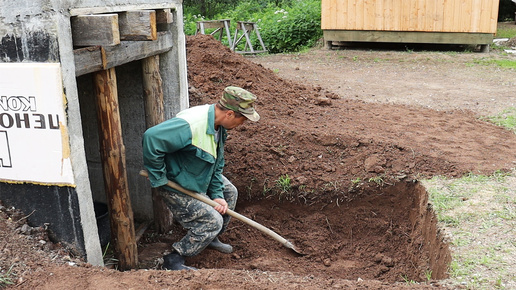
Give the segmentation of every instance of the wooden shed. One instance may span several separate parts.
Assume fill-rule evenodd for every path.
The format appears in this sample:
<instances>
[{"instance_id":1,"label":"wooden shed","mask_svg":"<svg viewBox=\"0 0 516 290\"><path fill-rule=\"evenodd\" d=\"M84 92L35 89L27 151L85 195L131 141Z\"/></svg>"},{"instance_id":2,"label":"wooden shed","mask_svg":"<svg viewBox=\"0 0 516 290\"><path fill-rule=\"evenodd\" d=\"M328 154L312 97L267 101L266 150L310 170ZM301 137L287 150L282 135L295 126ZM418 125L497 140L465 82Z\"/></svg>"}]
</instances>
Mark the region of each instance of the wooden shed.
<instances>
[{"instance_id":1,"label":"wooden shed","mask_svg":"<svg viewBox=\"0 0 516 290\"><path fill-rule=\"evenodd\" d=\"M499 4L499 0L322 0L322 17L321 26L326 47L332 49L337 42L374 42L407 43L460 44L479 45L483 50L487 50L496 32Z\"/></svg>"}]
</instances>

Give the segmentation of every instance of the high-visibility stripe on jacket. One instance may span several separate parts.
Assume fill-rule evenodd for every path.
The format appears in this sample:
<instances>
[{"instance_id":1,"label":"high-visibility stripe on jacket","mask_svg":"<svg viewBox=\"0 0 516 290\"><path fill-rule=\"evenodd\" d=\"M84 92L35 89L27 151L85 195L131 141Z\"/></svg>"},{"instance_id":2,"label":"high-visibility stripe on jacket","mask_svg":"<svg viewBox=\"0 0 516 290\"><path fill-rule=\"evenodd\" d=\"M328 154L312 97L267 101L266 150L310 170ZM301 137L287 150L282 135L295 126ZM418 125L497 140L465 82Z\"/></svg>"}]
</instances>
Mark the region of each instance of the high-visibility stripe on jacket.
<instances>
[{"instance_id":1,"label":"high-visibility stripe on jacket","mask_svg":"<svg viewBox=\"0 0 516 290\"><path fill-rule=\"evenodd\" d=\"M219 125L220 135L218 145L215 141L215 105L203 105L187 109L177 114L177 116L150 128L144 133L142 145L144 165L149 174L149 179L152 187L159 187L165 185L169 179L185 188L195 192L207 193L211 198L223 198L223 188L222 173L224 165L224 145L227 135L226 129ZM169 187L164 188L174 191Z\"/></svg>"}]
</instances>

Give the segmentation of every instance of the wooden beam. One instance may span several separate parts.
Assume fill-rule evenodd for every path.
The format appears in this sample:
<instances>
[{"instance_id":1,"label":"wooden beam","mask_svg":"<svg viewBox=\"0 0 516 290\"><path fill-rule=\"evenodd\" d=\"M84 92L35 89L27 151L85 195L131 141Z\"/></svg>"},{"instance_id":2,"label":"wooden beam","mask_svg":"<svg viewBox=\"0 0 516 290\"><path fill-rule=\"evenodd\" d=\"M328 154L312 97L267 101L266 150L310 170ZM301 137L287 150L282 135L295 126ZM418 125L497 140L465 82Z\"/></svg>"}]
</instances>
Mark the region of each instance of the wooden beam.
<instances>
[{"instance_id":1,"label":"wooden beam","mask_svg":"<svg viewBox=\"0 0 516 290\"><path fill-rule=\"evenodd\" d=\"M165 120L164 109L164 99L162 85L162 80L159 67L159 55L144 58L142 62L144 96L145 118L147 129L162 122ZM155 226L159 233L165 233L171 230L173 223L173 215L166 205L163 199L156 188L152 188L152 193L154 220Z\"/></svg>"},{"instance_id":2,"label":"wooden beam","mask_svg":"<svg viewBox=\"0 0 516 290\"><path fill-rule=\"evenodd\" d=\"M182 5L182 1L175 0L173 1L164 1L161 3L152 3L144 4L139 1L141 3L135 4L105 5L101 5L96 7L78 8L73 8L69 9L70 15L74 16L79 15L99 14L108 13L114 13L118 12L139 10L166 9L176 10L181 9ZM137 0L133 2L138 2ZM146 2L151 2L150 0Z\"/></svg>"},{"instance_id":3,"label":"wooden beam","mask_svg":"<svg viewBox=\"0 0 516 290\"><path fill-rule=\"evenodd\" d=\"M98 15L82 15L71 17L71 22L73 45L76 46L94 46L98 45L107 46L112 46L120 44L120 35L118 21L118 14L100 14Z\"/></svg>"},{"instance_id":4,"label":"wooden beam","mask_svg":"<svg viewBox=\"0 0 516 290\"><path fill-rule=\"evenodd\" d=\"M74 50L74 57L76 65L75 69L76 77L91 72L103 70L107 69L107 62L105 50L102 46L91 46L93 47L88 47Z\"/></svg>"},{"instance_id":5,"label":"wooden beam","mask_svg":"<svg viewBox=\"0 0 516 290\"><path fill-rule=\"evenodd\" d=\"M76 77L77 76L101 70L100 68L106 69L121 65L129 62L146 58L150 56L157 55L169 51L173 45L172 34L169 32L159 32L157 41L123 41L120 45L111 47L103 47L101 51L99 48L78 49L74 50L75 68Z\"/></svg>"},{"instance_id":6,"label":"wooden beam","mask_svg":"<svg viewBox=\"0 0 516 290\"><path fill-rule=\"evenodd\" d=\"M168 24L173 23L173 15L171 11L171 9L159 9L157 10L156 11L156 20L157 24Z\"/></svg>"},{"instance_id":7,"label":"wooden beam","mask_svg":"<svg viewBox=\"0 0 516 290\"><path fill-rule=\"evenodd\" d=\"M131 11L123 12L119 14L120 37L121 40L135 40L139 41L144 40L157 40L156 13L154 10L142 10L140 11Z\"/></svg>"},{"instance_id":8,"label":"wooden beam","mask_svg":"<svg viewBox=\"0 0 516 290\"><path fill-rule=\"evenodd\" d=\"M96 104L98 121L100 149L103 169L104 181L110 215L111 235L114 246L116 256L119 263L119 269L123 270L134 269L138 265L137 247L135 239L135 233L132 209L128 187L125 151L125 147L123 143L118 100L115 68L101 71L94 73L94 83L96 95Z\"/></svg>"},{"instance_id":9,"label":"wooden beam","mask_svg":"<svg viewBox=\"0 0 516 290\"><path fill-rule=\"evenodd\" d=\"M355 31L333 30L323 30L323 36L325 41L361 42L377 42L400 43L417 43L440 44L464 44L487 45L493 42L493 34L487 33L473 33L423 32L388 31Z\"/></svg>"}]
</instances>

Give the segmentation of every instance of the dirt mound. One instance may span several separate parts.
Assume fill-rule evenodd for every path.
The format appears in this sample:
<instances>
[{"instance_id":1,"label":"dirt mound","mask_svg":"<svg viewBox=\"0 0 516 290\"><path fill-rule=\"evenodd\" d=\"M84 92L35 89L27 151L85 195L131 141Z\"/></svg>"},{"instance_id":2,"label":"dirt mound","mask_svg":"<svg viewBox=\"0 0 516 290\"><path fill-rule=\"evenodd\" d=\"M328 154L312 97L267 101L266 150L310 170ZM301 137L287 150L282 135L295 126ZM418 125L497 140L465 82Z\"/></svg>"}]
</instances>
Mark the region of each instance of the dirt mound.
<instances>
[{"instance_id":1,"label":"dirt mound","mask_svg":"<svg viewBox=\"0 0 516 290\"><path fill-rule=\"evenodd\" d=\"M232 85L241 86L256 94L259 99L257 106L262 118L257 124L249 122L231 132L227 144L227 166L224 172L242 192L241 199L254 200L269 194L282 195L277 185L281 177L287 175L291 178L293 190L281 198L300 201L305 204L352 200L364 187L396 183L400 180L427 178L434 175L459 176L469 172L491 173L497 169L511 169L514 165L508 156L515 156L516 137L513 133L478 119L473 113L466 111L437 111L418 107L369 103L344 99L319 87L295 83L277 77L274 72L233 52L209 35L198 35L187 38L188 77L190 86L191 105L216 102L225 86Z\"/></svg>"},{"instance_id":2,"label":"dirt mound","mask_svg":"<svg viewBox=\"0 0 516 290\"><path fill-rule=\"evenodd\" d=\"M187 36L188 77L191 105L216 102L225 86L234 85L246 88L258 96L258 110L263 119L256 123L249 122L229 133L225 173L240 190L237 211L267 226L290 240L307 255L300 257L257 231L236 221L232 222L222 239L233 244L235 252L229 256L208 250L195 257L188 259L186 263L201 268L196 272L161 272L159 258L170 249L170 243L182 236L182 228L176 227L171 234L161 235L149 230L139 242L139 259L143 270L122 272L103 268L97 268L70 261L57 254L48 255L32 248L39 240L26 241L14 233L18 227L5 217L0 219L2 257L19 257L14 260L0 260L3 273L11 265L15 265L17 289L122 289L133 288L146 289L181 288L306 289L351 288L358 289L404 289L445 288L427 280L445 278L449 252L435 224L435 218L428 208L426 193L416 179L435 175L458 176L468 172L490 173L495 170L513 168L516 135L478 119L473 113L465 111L437 111L418 107L369 103L345 99L320 87L297 83L281 79L272 71L230 51L210 35ZM404 281L421 281L429 284L409 284Z\"/></svg>"}]
</instances>

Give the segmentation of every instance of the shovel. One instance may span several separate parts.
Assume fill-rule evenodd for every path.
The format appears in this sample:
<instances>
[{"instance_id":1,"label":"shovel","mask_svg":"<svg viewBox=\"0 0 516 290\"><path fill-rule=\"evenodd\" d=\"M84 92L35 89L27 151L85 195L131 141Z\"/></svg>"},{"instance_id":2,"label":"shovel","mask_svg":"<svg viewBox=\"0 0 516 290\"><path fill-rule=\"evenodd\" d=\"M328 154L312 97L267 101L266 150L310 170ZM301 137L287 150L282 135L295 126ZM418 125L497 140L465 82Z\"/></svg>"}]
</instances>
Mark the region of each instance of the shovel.
<instances>
[{"instance_id":1,"label":"shovel","mask_svg":"<svg viewBox=\"0 0 516 290\"><path fill-rule=\"evenodd\" d=\"M296 249L292 243L281 236L275 232L252 220L230 209L225 213L257 229L268 235L274 239L279 242L284 246L294 251L296 254L303 255L301 252ZM175 183L169 180L167 183L168 186L192 197L209 205L214 207L220 205L209 198L205 196L186 189ZM148 177L147 171L141 169L140 174L141 176Z\"/></svg>"}]
</instances>

